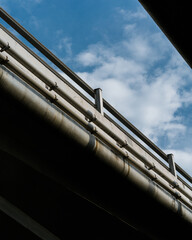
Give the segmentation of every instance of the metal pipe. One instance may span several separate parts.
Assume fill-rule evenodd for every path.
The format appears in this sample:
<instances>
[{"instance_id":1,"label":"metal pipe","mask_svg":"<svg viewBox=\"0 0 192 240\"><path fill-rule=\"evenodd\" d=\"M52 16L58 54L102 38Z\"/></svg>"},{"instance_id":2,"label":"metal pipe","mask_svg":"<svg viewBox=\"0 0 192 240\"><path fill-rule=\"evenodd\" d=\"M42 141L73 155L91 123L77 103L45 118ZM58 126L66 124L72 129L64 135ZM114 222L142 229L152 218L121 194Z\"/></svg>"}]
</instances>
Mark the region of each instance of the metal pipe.
<instances>
[{"instance_id":1,"label":"metal pipe","mask_svg":"<svg viewBox=\"0 0 192 240\"><path fill-rule=\"evenodd\" d=\"M33 112L41 116L41 118L53 125L59 128L62 133L69 138L77 142L81 147L86 148L93 152L95 156L106 163L127 180L131 181L150 195L157 201L161 203L176 213L179 212L184 219L191 223L192 223L192 211L184 205L177 199L169 193L150 180L147 176L143 174L131 164L122 157L120 155L116 154L109 149L106 145L99 141L98 141L96 137L88 132L71 119L64 114L60 112L49 104L32 91L15 78L15 76L8 71L4 69L0 68L0 88L8 92L15 98L19 100ZM153 188L153 191L149 190Z\"/></svg>"},{"instance_id":2,"label":"metal pipe","mask_svg":"<svg viewBox=\"0 0 192 240\"><path fill-rule=\"evenodd\" d=\"M43 83L37 79L33 76L26 72L21 70L17 65L12 62L14 61L9 61L9 65L8 67L12 70L24 80L39 92L42 94L52 102L55 100L54 104L63 110L77 121L90 132L96 136L104 142L109 146L114 149L117 153L121 154L124 158L128 158L132 163L144 173L156 182L158 183L171 193L174 195L175 194L175 190L170 187L164 179L164 181L162 185L162 180L154 173L145 167L141 162L136 160L133 156L122 148L119 148L107 134L100 129L96 127L92 122L92 124L86 121L84 117L84 116L65 100L59 96L50 91L39 83ZM0 59L6 60L5 59L7 58L0 53ZM191 207L188 200L185 199L184 203L189 206Z\"/></svg>"},{"instance_id":3,"label":"metal pipe","mask_svg":"<svg viewBox=\"0 0 192 240\"><path fill-rule=\"evenodd\" d=\"M32 62L28 59L24 58L12 47L11 47L7 50L7 54L8 53L14 58L22 65L30 71L37 77L39 78L46 84L50 87L53 87L55 84L55 82L50 79L44 76L46 75L40 70L37 67L35 68ZM9 44L1 38L0 39L0 46L3 47L7 46ZM6 55L1 54L1 58L2 57ZM9 56L5 56L8 58L9 58Z\"/></svg>"},{"instance_id":4,"label":"metal pipe","mask_svg":"<svg viewBox=\"0 0 192 240\"><path fill-rule=\"evenodd\" d=\"M128 144L125 146L125 150L126 149L132 153L137 157L144 163L150 168L148 169L152 169L169 183L175 188L176 188L189 198L192 202L192 194L190 190L186 190L185 187L184 189L182 183L173 175L167 174L170 173L166 171L166 168L163 172L162 169L157 165L159 165L158 162L155 163L151 161L147 158L143 156L132 147L132 146Z\"/></svg>"},{"instance_id":5,"label":"metal pipe","mask_svg":"<svg viewBox=\"0 0 192 240\"><path fill-rule=\"evenodd\" d=\"M76 112L76 119L82 123L86 129L91 129L92 132L95 132L95 135L100 137L104 142L112 146L113 148L124 156L128 154L123 148L131 152L145 164L147 165L149 169L152 169L158 174L164 178L174 187L178 189L192 201L192 196L191 192L184 188L180 182L174 178L175 177L165 169L157 162L156 163L143 156L139 153L138 149L133 148L133 146L126 141L121 139L121 136L117 135L115 131L112 131L110 125L105 123L103 119L104 117L100 114L95 111L95 115L85 109L83 104L81 104L71 97L67 91L63 91L56 83L56 88L54 84L54 91L53 91L46 90L47 97L58 106L62 107L64 109L69 113ZM29 72L25 73L23 67L19 67L13 63L14 59L9 60L11 61L6 62L6 66L10 68L10 69L14 71L25 80L32 82L32 86L36 86L36 89L40 88L41 93L45 94L45 89L43 88L42 84L36 84L37 81L34 81L31 76L27 77ZM97 131L95 126L88 123L84 120L80 119L75 108L76 108L91 121L98 125L102 130L97 129ZM50 86L53 84L45 75L40 79ZM0 52L0 58L4 61L8 60L11 57ZM74 106L72 111L69 106L67 110L67 102L60 99L63 99L59 97L61 96L70 101L70 105ZM116 146L114 142L112 143L107 134L116 141L120 143L120 147ZM34 67L30 64L27 69L34 69L33 74L35 71ZM42 76L39 70L36 70L38 76ZM12 56L20 55L13 51ZM23 63L20 56L15 57ZM59 93L60 96L55 95L54 92ZM28 61L25 61L25 65L28 65Z\"/></svg>"},{"instance_id":6,"label":"metal pipe","mask_svg":"<svg viewBox=\"0 0 192 240\"><path fill-rule=\"evenodd\" d=\"M53 92L49 90L42 86L41 81L38 82L38 79L35 78L35 76L30 76L29 72L24 71L15 64L13 62L13 58L10 62L9 60L9 66L7 63L7 67L13 71L34 88L39 92L45 96L47 98L53 102L54 98L55 99L57 100L53 103L58 106L68 114L76 120L94 135L97 136L109 146L113 148L116 152L120 154L124 157L128 157L128 153L122 148L119 148L107 134L100 129L96 127L92 122L92 124L86 121L83 115L78 111L70 104L65 100L59 96L54 94ZM156 177L150 175L152 172L148 171L144 171L147 169L143 167L141 167L141 162L139 165L138 160L136 163L135 159L134 159L129 156L130 161L132 159L132 163L134 163L138 168L138 165L141 171L146 173L151 176L152 180ZM7 58L0 53L0 59L6 60L5 59Z\"/></svg>"},{"instance_id":7,"label":"metal pipe","mask_svg":"<svg viewBox=\"0 0 192 240\"><path fill-rule=\"evenodd\" d=\"M86 101L82 99L82 101L77 101L75 97L71 96L69 92L59 86L57 82L55 82L48 77L45 72L42 71L33 65L32 62L27 59L22 57L16 50L10 47L7 51L22 64L45 83L45 84L49 86L50 90L53 90L62 97L66 99L76 108L88 118L90 122L93 122L98 126L105 132L110 135L110 137L117 141L120 146L123 147L129 151L131 151L135 154L150 168L154 168L155 165L155 170L158 174L162 175L163 174L165 178L169 181L170 184L174 184L175 186L175 180L172 175L171 177L169 172L164 173L164 169L157 161L154 165L154 160L152 161L145 157L140 154L139 153L138 149L136 150L131 146L133 145L128 144L128 137L126 136L122 137L123 134L117 134L115 130L114 132L114 127L116 130L118 129L103 116L92 107L90 106L91 111L87 110L88 109L84 107ZM0 39L0 44L5 47L8 45L4 40ZM5 57L4 58L8 59L10 57L2 54L0 55ZM182 185L178 183L178 188L179 186L182 190ZM11 64L8 61L7 65ZM183 189L184 193L187 190ZM190 196L189 192L187 196Z\"/></svg>"},{"instance_id":8,"label":"metal pipe","mask_svg":"<svg viewBox=\"0 0 192 240\"><path fill-rule=\"evenodd\" d=\"M188 197L187 197L183 194L177 191L168 184L167 181L160 176L155 173L152 169L150 170L143 165L140 161L136 161L135 157L130 154L129 152L128 157L128 159L133 166L134 166L151 179L151 181L152 181L165 189L170 193L177 198L187 206L191 209L192 209L192 204Z\"/></svg>"},{"instance_id":9,"label":"metal pipe","mask_svg":"<svg viewBox=\"0 0 192 240\"><path fill-rule=\"evenodd\" d=\"M53 80L49 80L53 78L47 75L43 69L37 67L27 58L22 57L22 55L17 52L15 48L11 48L7 42L0 39L0 43L4 50L8 45L7 51L22 64L23 64L47 85L49 86L49 90L53 90L61 96L66 99L76 108L88 118L90 122L92 121L98 126L105 132L110 135L110 137L117 141L121 148L124 148L129 151L133 153L150 168L154 168L157 173L164 176L169 182L171 184L175 187L175 178L158 163L151 158L145 157L146 153L141 154L136 144L133 148L132 141L129 145L129 138L120 131L109 121L103 116L96 111L92 106L88 105L85 100L80 101L74 97L74 94L70 95L70 92L66 91L66 89L57 85L59 84ZM2 55L5 53L1 53L0 57L8 67L12 61L6 61L11 57L8 55ZM186 192L181 183L176 186L182 189L182 191ZM188 197L192 194L188 192ZM55 102L55 98L52 98L54 102ZM88 107L91 111L87 110ZM20 71L20 77L22 71ZM11 68L13 69L13 65Z\"/></svg>"},{"instance_id":10,"label":"metal pipe","mask_svg":"<svg viewBox=\"0 0 192 240\"><path fill-rule=\"evenodd\" d=\"M13 72L27 83L36 90L44 96L49 99L53 99L54 97L54 93L45 89L45 84L32 74L31 73L29 70L28 72L26 68L24 71L24 68L12 58L10 56L6 56L1 53L0 54L0 61L3 61L5 66L10 70Z\"/></svg>"}]
</instances>

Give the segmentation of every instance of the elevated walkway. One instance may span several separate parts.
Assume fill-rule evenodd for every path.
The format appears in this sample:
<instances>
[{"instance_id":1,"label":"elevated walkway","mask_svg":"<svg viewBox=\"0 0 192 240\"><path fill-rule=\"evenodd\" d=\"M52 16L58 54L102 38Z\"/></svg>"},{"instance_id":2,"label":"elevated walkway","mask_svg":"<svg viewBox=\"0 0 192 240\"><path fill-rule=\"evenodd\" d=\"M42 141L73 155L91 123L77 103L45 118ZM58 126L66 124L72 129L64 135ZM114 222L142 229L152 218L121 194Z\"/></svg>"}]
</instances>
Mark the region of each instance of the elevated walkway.
<instances>
[{"instance_id":1,"label":"elevated walkway","mask_svg":"<svg viewBox=\"0 0 192 240\"><path fill-rule=\"evenodd\" d=\"M103 97L100 89L92 89L4 11L0 8L0 15L5 20L51 60L82 87L93 98L93 102L85 96L26 46L1 25L0 30L0 103L1 107L0 130L1 188L0 207L2 218L9 222L14 221L13 228L19 224L29 232L25 233L23 229L23 235L31 233L32 240L34 235L41 239L64 239L66 235L84 237L88 239L99 239L116 236L120 239L126 236L139 239L168 239L190 233L192 221L192 188L186 181L191 182L191 177L179 166L175 163L171 154L167 155L153 143L111 106ZM126 127L144 142L151 150L145 147L126 131ZM118 119L113 121L104 111L108 111ZM119 126L117 120L121 122L125 127Z\"/></svg>"}]
</instances>

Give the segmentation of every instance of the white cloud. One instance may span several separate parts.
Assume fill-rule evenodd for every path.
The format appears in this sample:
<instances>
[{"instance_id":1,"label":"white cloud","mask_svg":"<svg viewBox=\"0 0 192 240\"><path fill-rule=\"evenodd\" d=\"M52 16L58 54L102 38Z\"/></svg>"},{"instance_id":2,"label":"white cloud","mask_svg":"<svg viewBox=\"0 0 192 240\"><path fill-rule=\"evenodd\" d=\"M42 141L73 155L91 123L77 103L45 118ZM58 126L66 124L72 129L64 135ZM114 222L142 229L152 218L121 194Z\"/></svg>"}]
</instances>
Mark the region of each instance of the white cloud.
<instances>
[{"instance_id":1,"label":"white cloud","mask_svg":"<svg viewBox=\"0 0 192 240\"><path fill-rule=\"evenodd\" d=\"M80 54L77 58L78 61L85 66L95 63L95 68L90 72L78 73L91 84L93 88L101 87L103 90L104 97L108 99L115 107L137 126L151 137L156 138L160 132L170 132L174 131L180 133L185 131L185 127L181 123L177 123L177 119L174 115L178 108L182 107L182 99L178 92L182 78L182 73L179 73L179 66L172 69L166 69L162 72L151 74L147 73L148 65L146 60L138 63L135 58L131 56L123 57L116 55L114 49L107 49L103 46L104 57L102 59L102 47L100 46L100 51L95 55L95 45L93 52L91 48ZM97 64L99 54L100 65ZM154 80L149 81L148 77ZM152 48L148 51L152 53ZM107 50L110 54L106 54Z\"/></svg>"},{"instance_id":2,"label":"white cloud","mask_svg":"<svg viewBox=\"0 0 192 240\"><path fill-rule=\"evenodd\" d=\"M39 4L44 0L27 0L29 1L21 0L16 0L21 4L25 4L25 6L26 6L33 3L34 4Z\"/></svg>"},{"instance_id":3,"label":"white cloud","mask_svg":"<svg viewBox=\"0 0 192 240\"><path fill-rule=\"evenodd\" d=\"M34 16L30 16L29 20L30 18L30 25L32 25L35 29L39 29L41 22L37 17L33 15Z\"/></svg>"},{"instance_id":4,"label":"white cloud","mask_svg":"<svg viewBox=\"0 0 192 240\"><path fill-rule=\"evenodd\" d=\"M125 20L131 20L146 19L148 16L146 12L144 11L143 10L140 6L135 12L129 10L119 9L118 8L119 13L123 16Z\"/></svg>"},{"instance_id":5,"label":"white cloud","mask_svg":"<svg viewBox=\"0 0 192 240\"><path fill-rule=\"evenodd\" d=\"M61 51L65 51L65 56L67 53L67 56L71 56L72 54L72 50L71 46L72 48L72 43L70 39L71 38L66 37L62 37L64 38L59 39L57 46L58 50Z\"/></svg>"},{"instance_id":6,"label":"white cloud","mask_svg":"<svg viewBox=\"0 0 192 240\"><path fill-rule=\"evenodd\" d=\"M81 66L85 67L85 71L77 73L84 79L94 88L101 87L105 98L142 131L146 134L153 140L157 142L160 137L166 135L169 140L170 146L174 144L177 137L186 133L186 126L182 123L182 119L175 115L177 110L181 108L184 103L188 101L187 97L187 92L180 93L188 79L192 80L189 70L183 60L179 58L179 54L176 53L162 34L158 32L147 34L139 31L134 23L134 32L127 38L126 34L123 40L111 47L103 45L101 43L89 46L86 50L82 52L77 56L76 60ZM91 70L86 71L86 67L92 67Z\"/></svg>"},{"instance_id":7,"label":"white cloud","mask_svg":"<svg viewBox=\"0 0 192 240\"><path fill-rule=\"evenodd\" d=\"M30 13L30 16L33 11L34 13L33 7L38 5L39 4L40 4L44 1L42 0L16 0L18 1L12 0L0 0L0 3L3 8L10 13L13 11L14 13L14 7L11 7L12 5L17 4L17 6L18 6L22 9L23 9L28 13Z\"/></svg>"},{"instance_id":8,"label":"white cloud","mask_svg":"<svg viewBox=\"0 0 192 240\"><path fill-rule=\"evenodd\" d=\"M94 66L98 64L100 64L101 59L98 59L100 58L96 55L98 54L96 54L91 51L85 51L87 52L80 53L77 57L78 62L82 62L80 63L84 66Z\"/></svg>"},{"instance_id":9,"label":"white cloud","mask_svg":"<svg viewBox=\"0 0 192 240\"><path fill-rule=\"evenodd\" d=\"M7 0L0 0L0 7L1 7L7 11L9 11L9 6L8 8Z\"/></svg>"},{"instance_id":10,"label":"white cloud","mask_svg":"<svg viewBox=\"0 0 192 240\"><path fill-rule=\"evenodd\" d=\"M64 33L63 29L58 29L56 32L55 36L55 40L56 44L54 45L54 49L51 50L58 56L62 56L61 60L66 63L72 61L73 59L72 55L73 55L72 45L72 41L71 37L65 35L65 31Z\"/></svg>"},{"instance_id":11,"label":"white cloud","mask_svg":"<svg viewBox=\"0 0 192 240\"><path fill-rule=\"evenodd\" d=\"M133 29L134 31L136 27L136 24L126 24L124 27L124 32L127 34L132 33Z\"/></svg>"},{"instance_id":12,"label":"white cloud","mask_svg":"<svg viewBox=\"0 0 192 240\"><path fill-rule=\"evenodd\" d=\"M155 61L160 61L162 58L163 60L170 50L170 47L165 38L160 32L151 34L152 33L147 30L144 32L140 32L136 27L135 29L130 36L130 31L128 34L127 31L127 24L124 28L125 33L125 37L126 37L123 42L123 48L129 55L129 56L137 62L144 62L148 63L148 66L155 63Z\"/></svg>"},{"instance_id":13,"label":"white cloud","mask_svg":"<svg viewBox=\"0 0 192 240\"><path fill-rule=\"evenodd\" d=\"M99 44L95 44L88 46L87 50L84 51L79 54L78 55L75 60L83 66L96 66L100 65L100 66L104 63L102 62L108 61L110 57L113 57L113 53L111 53L111 50L107 48L105 48L102 44L98 43Z\"/></svg>"}]
</instances>

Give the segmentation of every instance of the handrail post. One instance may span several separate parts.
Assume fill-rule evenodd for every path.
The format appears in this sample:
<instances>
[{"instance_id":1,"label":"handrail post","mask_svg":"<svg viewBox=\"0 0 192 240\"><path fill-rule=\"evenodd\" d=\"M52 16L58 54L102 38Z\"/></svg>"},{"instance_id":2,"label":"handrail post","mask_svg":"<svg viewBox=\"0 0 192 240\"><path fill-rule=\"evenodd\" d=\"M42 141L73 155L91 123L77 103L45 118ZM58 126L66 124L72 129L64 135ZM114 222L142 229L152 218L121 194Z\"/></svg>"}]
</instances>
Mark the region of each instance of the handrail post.
<instances>
[{"instance_id":1,"label":"handrail post","mask_svg":"<svg viewBox=\"0 0 192 240\"><path fill-rule=\"evenodd\" d=\"M94 88L95 96L95 101L96 109L102 114L100 115L104 115L103 107L103 103L102 90L101 88L96 88L95 90Z\"/></svg>"},{"instance_id":2,"label":"handrail post","mask_svg":"<svg viewBox=\"0 0 192 240\"><path fill-rule=\"evenodd\" d=\"M168 159L168 162L171 174L172 173L176 178L177 176L176 169L174 159L174 155L173 154L169 154L167 155Z\"/></svg>"}]
</instances>

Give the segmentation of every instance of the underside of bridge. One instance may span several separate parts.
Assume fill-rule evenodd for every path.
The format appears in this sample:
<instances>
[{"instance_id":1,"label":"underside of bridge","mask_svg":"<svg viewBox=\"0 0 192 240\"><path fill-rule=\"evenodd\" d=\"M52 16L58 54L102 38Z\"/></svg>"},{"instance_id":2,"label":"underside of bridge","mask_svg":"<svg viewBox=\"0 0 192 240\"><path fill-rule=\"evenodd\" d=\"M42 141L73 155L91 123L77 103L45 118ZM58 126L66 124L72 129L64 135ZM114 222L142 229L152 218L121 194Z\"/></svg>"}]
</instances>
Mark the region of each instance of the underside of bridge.
<instances>
[{"instance_id":1,"label":"underside of bridge","mask_svg":"<svg viewBox=\"0 0 192 240\"><path fill-rule=\"evenodd\" d=\"M124 196L118 194L123 190L125 192L126 199L131 197L131 193L129 188L122 190L126 186L120 184L114 173L105 166L101 166L94 157L86 149L82 149L76 144L37 116L36 116L10 96L1 91L0 94L1 116L0 121L0 186L0 237L3 239L42 239L32 232L33 228L37 228L37 234L44 235L44 227L61 239L72 239L75 237L80 237L84 239L107 239L112 236L120 239L127 235L131 239L148 239L132 227L124 223L114 216L102 209L107 204L111 210L119 205L121 209L121 202L125 204ZM132 211L133 207L129 201L125 203L127 208L120 211ZM139 213L135 212L135 218L140 218ZM36 225L41 224L40 229ZM100 204L96 206L93 202ZM116 201L117 206L113 206ZM137 202L143 201L138 199ZM85 199L87 195L89 199Z\"/></svg>"},{"instance_id":2,"label":"underside of bridge","mask_svg":"<svg viewBox=\"0 0 192 240\"><path fill-rule=\"evenodd\" d=\"M120 239L127 237L127 239L166 239L190 232L191 226L180 217L180 212L174 213L159 203L134 184L125 179L120 173L99 158L87 147L83 148L73 139L69 137L71 129L68 130L69 134L65 135L60 131L60 127L56 128L43 118L23 104L25 99L16 100L9 92L0 87L0 104L1 108L0 127L0 206L1 210L0 219L0 234L5 235L3 239L10 239L17 237L21 239L58 239L41 237L51 232L60 239L72 239L77 236L86 239L108 239L112 237ZM60 111L45 99L41 99L53 109ZM66 114L62 113L67 118L72 121ZM154 191L152 184L150 191ZM81 126L74 122L80 129ZM18 81L17 76L14 81ZM22 83L25 88L27 85Z\"/></svg>"},{"instance_id":3,"label":"underside of bridge","mask_svg":"<svg viewBox=\"0 0 192 240\"><path fill-rule=\"evenodd\" d=\"M191 235L191 223L185 219L191 220L191 210L173 196L137 169L127 160L118 157L115 151L87 130L74 119L64 112L11 72L5 66L0 66L0 195L0 238L5 239L35 239L51 240L80 238L85 239L108 239L112 238L119 239L172 239ZM180 16L187 10L186 5L170 4L171 0L167 2L165 7L161 1L139 0L159 25L191 67L191 39L187 37L188 32L187 23L190 19L188 14ZM134 178L135 182L126 176L131 168L139 175L143 176L147 184L138 181ZM81 142L81 137L80 133L85 134L87 144ZM125 168L120 172L117 167L124 164ZM5 79L1 78L1 72L5 73ZM169 200L168 208L164 203ZM161 201L156 197L161 195ZM101 150L106 149L105 155ZM183 33L181 38L180 31Z\"/></svg>"},{"instance_id":4,"label":"underside of bridge","mask_svg":"<svg viewBox=\"0 0 192 240\"><path fill-rule=\"evenodd\" d=\"M10 209L8 213L0 212L0 237L3 239L42 239L25 227L25 222L27 219L25 214L40 224L55 235L60 239L72 239L76 238L91 239L107 239L113 237L120 239L127 236L131 239L149 239L126 224L120 221L115 217L94 205L87 200L70 191L40 174L23 164L18 160L3 152L0 153L1 163L1 195L4 201L6 201L6 206ZM33 222L29 218L30 228L33 228ZM44 234L43 228L38 230L40 235ZM23 222L20 223L20 217Z\"/></svg>"},{"instance_id":5,"label":"underside of bridge","mask_svg":"<svg viewBox=\"0 0 192 240\"><path fill-rule=\"evenodd\" d=\"M94 205L93 204L56 183L38 173L4 152L0 152L1 164L1 195L4 201L6 201L6 205L10 212L0 212L0 237L3 239L42 239L25 227L25 222L27 221L26 214L61 239L72 239L76 237L80 237L86 239L107 239L112 236L118 238L128 235L130 239L146 239L140 233ZM29 218L30 228L34 225ZM40 234L43 234L43 230L39 230Z\"/></svg>"}]
</instances>

